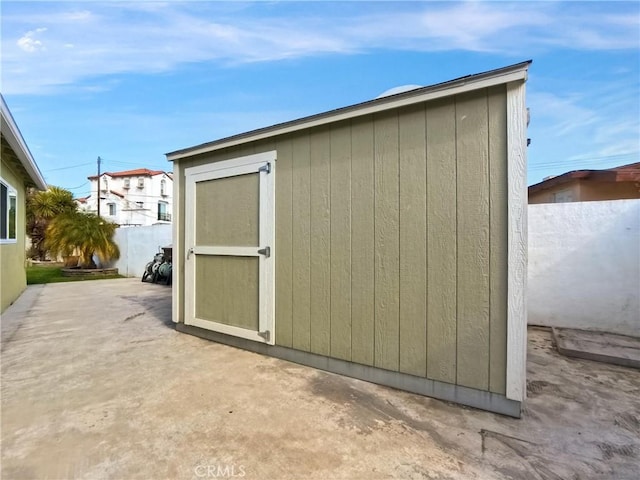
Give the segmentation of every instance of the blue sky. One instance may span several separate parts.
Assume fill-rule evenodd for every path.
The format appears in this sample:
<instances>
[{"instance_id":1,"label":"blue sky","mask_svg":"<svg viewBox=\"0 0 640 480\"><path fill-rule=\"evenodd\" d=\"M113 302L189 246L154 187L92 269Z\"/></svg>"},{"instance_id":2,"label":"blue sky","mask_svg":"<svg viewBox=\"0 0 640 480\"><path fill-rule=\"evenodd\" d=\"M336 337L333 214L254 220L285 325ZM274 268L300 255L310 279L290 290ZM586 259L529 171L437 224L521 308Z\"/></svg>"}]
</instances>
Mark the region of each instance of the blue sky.
<instances>
[{"instance_id":1,"label":"blue sky","mask_svg":"<svg viewBox=\"0 0 640 480\"><path fill-rule=\"evenodd\" d=\"M372 99L388 89L403 85L427 85L532 59L527 88L527 103L531 110L528 184L534 184L546 176L584 168L604 168L640 161L640 7L638 2L319 2L75 2L2 1L2 92L47 182L70 189L77 197L89 194L87 176L95 174L98 155L104 160L102 170L116 171L142 167L171 171L163 153L253 129Z\"/></svg>"}]
</instances>

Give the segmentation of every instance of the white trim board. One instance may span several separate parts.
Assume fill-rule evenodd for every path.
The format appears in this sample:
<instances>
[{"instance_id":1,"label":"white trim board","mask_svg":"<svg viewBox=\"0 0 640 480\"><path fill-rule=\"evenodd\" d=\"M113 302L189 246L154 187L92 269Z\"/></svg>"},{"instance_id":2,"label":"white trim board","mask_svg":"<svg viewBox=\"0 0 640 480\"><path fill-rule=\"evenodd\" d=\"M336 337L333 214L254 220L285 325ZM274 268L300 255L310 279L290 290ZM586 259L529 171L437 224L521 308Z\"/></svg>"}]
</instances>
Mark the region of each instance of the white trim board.
<instances>
[{"instance_id":1,"label":"white trim board","mask_svg":"<svg viewBox=\"0 0 640 480\"><path fill-rule=\"evenodd\" d=\"M242 167L251 166L259 163L276 161L277 157L277 150L237 157L232 159L209 163L202 165L185 168L185 177L193 175L198 175L206 173L217 172L229 169L239 169ZM226 174L220 176L231 176ZM251 169L246 171L252 171Z\"/></svg>"},{"instance_id":2,"label":"white trim board","mask_svg":"<svg viewBox=\"0 0 640 480\"><path fill-rule=\"evenodd\" d=\"M527 208L526 165L526 139L527 117L525 98L525 81L520 81L507 84L507 122L508 178L508 271L507 294L507 349L506 398L522 402L526 396L527 317L526 300L527 256Z\"/></svg>"},{"instance_id":3,"label":"white trim board","mask_svg":"<svg viewBox=\"0 0 640 480\"><path fill-rule=\"evenodd\" d=\"M181 268L183 268L183 247L180 235L179 226L182 220L182 216L180 213L180 204L174 201L172 216L173 220L172 227L172 319L173 323L180 323L183 318L181 314L182 299L184 298L182 290L182 281ZM175 199L179 199L182 192L180 184L182 171L182 167L176 162L174 168L173 194Z\"/></svg>"}]
</instances>

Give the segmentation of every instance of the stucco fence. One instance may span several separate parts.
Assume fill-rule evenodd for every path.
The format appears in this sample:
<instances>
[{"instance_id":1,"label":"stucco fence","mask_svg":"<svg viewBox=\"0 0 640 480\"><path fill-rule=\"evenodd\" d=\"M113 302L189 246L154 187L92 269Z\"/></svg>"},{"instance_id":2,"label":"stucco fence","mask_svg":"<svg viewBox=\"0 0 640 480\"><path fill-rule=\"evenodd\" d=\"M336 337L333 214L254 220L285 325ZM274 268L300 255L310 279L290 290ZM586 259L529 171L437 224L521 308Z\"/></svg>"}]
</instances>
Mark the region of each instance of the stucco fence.
<instances>
[{"instance_id":1,"label":"stucco fence","mask_svg":"<svg viewBox=\"0 0 640 480\"><path fill-rule=\"evenodd\" d=\"M605 331L640 336L640 200L603 201L529 205L529 219L528 304L528 323L532 325L554 326Z\"/></svg>"},{"instance_id":2,"label":"stucco fence","mask_svg":"<svg viewBox=\"0 0 640 480\"><path fill-rule=\"evenodd\" d=\"M157 224L157 225L134 227L122 227L117 229L114 238L120 249L120 258L111 265L116 267L121 275L132 277L142 277L145 266L148 262L152 261L154 256L159 250L159 248L171 245L172 241L172 224Z\"/></svg>"}]
</instances>

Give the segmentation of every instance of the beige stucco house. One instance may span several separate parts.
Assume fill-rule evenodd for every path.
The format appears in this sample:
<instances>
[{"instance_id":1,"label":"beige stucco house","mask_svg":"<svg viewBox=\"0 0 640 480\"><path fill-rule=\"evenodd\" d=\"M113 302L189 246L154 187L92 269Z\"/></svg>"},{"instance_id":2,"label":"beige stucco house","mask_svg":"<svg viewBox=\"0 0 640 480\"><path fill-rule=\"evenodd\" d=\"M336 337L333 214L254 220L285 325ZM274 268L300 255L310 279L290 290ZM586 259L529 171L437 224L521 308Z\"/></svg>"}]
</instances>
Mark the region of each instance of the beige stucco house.
<instances>
[{"instance_id":1,"label":"beige stucco house","mask_svg":"<svg viewBox=\"0 0 640 480\"><path fill-rule=\"evenodd\" d=\"M525 397L526 345L526 129L525 84L530 61L515 65L401 93L169 153L167 158L174 162L173 318L179 331L361 379L518 417Z\"/></svg>"},{"instance_id":2,"label":"beige stucco house","mask_svg":"<svg viewBox=\"0 0 640 480\"><path fill-rule=\"evenodd\" d=\"M574 202L587 201L597 201L640 198L640 162L601 170L578 170L567 172L561 175L550 177L538 183L528 187L529 204Z\"/></svg>"},{"instance_id":3,"label":"beige stucco house","mask_svg":"<svg viewBox=\"0 0 640 480\"><path fill-rule=\"evenodd\" d=\"M7 307L17 299L26 287L25 256L25 217L26 188L33 187L43 190L47 188L45 181L26 144L3 98L0 95L1 103L1 125L0 129L1 145L0 190L0 271L1 278L0 295L0 311L4 311Z\"/></svg>"}]
</instances>

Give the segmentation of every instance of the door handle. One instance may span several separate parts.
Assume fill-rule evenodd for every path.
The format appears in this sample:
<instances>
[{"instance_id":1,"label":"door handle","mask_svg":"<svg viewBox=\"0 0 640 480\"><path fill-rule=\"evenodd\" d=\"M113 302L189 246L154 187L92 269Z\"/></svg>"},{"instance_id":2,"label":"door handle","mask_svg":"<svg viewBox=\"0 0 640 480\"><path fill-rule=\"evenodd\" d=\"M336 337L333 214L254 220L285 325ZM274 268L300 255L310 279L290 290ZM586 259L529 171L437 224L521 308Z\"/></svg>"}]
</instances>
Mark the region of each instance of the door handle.
<instances>
[{"instance_id":1,"label":"door handle","mask_svg":"<svg viewBox=\"0 0 640 480\"><path fill-rule=\"evenodd\" d=\"M187 253L187 260L189 259L190 255L194 253L194 251L193 247L189 249Z\"/></svg>"}]
</instances>

